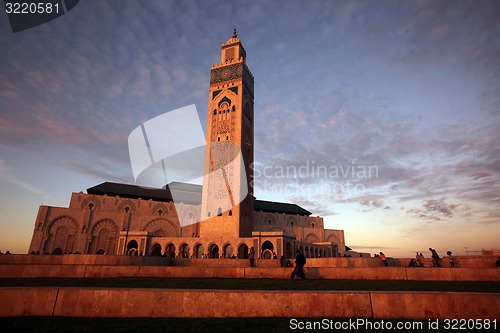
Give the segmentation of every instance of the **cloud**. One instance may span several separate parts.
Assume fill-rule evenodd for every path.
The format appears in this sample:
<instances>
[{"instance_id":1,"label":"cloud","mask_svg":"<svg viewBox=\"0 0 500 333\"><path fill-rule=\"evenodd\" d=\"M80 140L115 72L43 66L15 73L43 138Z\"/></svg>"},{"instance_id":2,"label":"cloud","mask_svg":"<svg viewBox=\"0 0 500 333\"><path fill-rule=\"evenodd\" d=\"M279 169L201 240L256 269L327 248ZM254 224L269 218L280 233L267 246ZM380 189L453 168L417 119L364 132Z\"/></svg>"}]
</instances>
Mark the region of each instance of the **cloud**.
<instances>
[{"instance_id":1,"label":"cloud","mask_svg":"<svg viewBox=\"0 0 500 333\"><path fill-rule=\"evenodd\" d=\"M358 202L363 206L367 206L371 208L380 208L384 207L385 208L383 200L379 196L371 195L367 195L357 198Z\"/></svg>"},{"instance_id":2,"label":"cloud","mask_svg":"<svg viewBox=\"0 0 500 333\"><path fill-rule=\"evenodd\" d=\"M466 212L470 209L467 205L463 204L452 204L446 203L445 198L439 199L428 199L423 202L422 207L418 208L413 208L406 211L414 217L422 219L429 221L438 221L444 219L453 217L454 214L459 212L461 213Z\"/></svg>"},{"instance_id":3,"label":"cloud","mask_svg":"<svg viewBox=\"0 0 500 333\"><path fill-rule=\"evenodd\" d=\"M488 172L482 171L476 171L472 173L471 178L475 179L479 179L487 177L489 177L493 176L493 174Z\"/></svg>"}]
</instances>

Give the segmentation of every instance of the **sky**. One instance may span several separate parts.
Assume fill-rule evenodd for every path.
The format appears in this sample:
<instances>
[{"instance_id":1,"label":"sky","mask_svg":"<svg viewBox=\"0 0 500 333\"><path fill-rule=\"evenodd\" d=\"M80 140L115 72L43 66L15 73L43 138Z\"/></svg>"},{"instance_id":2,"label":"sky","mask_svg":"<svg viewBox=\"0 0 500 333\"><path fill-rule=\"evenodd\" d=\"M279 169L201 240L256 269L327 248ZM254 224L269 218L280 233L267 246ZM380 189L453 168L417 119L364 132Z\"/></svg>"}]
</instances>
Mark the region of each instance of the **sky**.
<instances>
[{"instance_id":1,"label":"sky","mask_svg":"<svg viewBox=\"0 0 500 333\"><path fill-rule=\"evenodd\" d=\"M235 25L247 53L247 63L255 78L255 195L258 199L295 203L324 218L326 228L344 230L347 245L358 252L384 253L388 256L411 257L418 251L428 255L430 246L443 255L450 249L455 255L474 254L483 249L500 249L500 1L196 1L82 0L70 12L43 25L13 34L5 13L0 13L0 250L27 254L39 205L68 207L71 192L79 192L106 181L134 184L127 143L128 135L143 122L172 110L195 104L204 129L206 120L210 66L220 61L220 46L230 38Z\"/></svg>"}]
</instances>

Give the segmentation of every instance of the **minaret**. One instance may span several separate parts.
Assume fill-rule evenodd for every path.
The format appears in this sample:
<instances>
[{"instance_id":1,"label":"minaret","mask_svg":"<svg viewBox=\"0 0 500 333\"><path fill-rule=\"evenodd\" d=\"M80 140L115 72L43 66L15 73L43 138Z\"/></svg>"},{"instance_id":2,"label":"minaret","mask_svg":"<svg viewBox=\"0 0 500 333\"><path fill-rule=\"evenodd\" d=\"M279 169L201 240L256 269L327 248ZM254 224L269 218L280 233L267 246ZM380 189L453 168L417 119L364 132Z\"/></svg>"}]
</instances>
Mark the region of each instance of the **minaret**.
<instances>
[{"instance_id":1,"label":"minaret","mask_svg":"<svg viewBox=\"0 0 500 333\"><path fill-rule=\"evenodd\" d=\"M251 167L254 159L254 79L246 63L246 52L237 36L236 27L231 37L226 43L222 44L221 62L211 66L206 135L207 150L205 156L204 179L202 197L200 236L251 237L253 213L253 171Z\"/></svg>"}]
</instances>

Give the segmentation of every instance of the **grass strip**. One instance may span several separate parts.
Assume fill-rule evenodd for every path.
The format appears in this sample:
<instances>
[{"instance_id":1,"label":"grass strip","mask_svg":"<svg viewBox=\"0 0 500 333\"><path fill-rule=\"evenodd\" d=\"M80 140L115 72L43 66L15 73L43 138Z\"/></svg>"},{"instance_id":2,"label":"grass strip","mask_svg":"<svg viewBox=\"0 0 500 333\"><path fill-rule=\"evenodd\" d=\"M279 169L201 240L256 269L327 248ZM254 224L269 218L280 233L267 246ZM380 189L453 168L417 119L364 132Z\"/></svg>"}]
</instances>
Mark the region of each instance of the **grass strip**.
<instances>
[{"instance_id":1,"label":"grass strip","mask_svg":"<svg viewBox=\"0 0 500 333\"><path fill-rule=\"evenodd\" d=\"M24 332L37 333L70 332L74 333L93 332L119 333L126 332L176 332L231 333L236 332L240 333L251 332L311 332L311 330L291 329L291 318L157 318L89 318L67 317L9 317L0 319L1 332ZM437 324L435 320L383 320L385 327L391 326L393 332L410 332L431 333L450 332L444 329L445 323L441 320ZM382 319L367 319L372 325L366 324L352 329L340 329L322 328L327 331L344 332L373 332L390 331L375 327L381 323ZM325 318L333 323L348 322L349 318ZM298 318L297 320L304 322L311 321L322 321L324 318ZM408 329L395 330L398 322L404 323ZM480 332L495 332L493 325L488 329L484 329ZM436 324L435 328L429 327L431 322Z\"/></svg>"}]
</instances>

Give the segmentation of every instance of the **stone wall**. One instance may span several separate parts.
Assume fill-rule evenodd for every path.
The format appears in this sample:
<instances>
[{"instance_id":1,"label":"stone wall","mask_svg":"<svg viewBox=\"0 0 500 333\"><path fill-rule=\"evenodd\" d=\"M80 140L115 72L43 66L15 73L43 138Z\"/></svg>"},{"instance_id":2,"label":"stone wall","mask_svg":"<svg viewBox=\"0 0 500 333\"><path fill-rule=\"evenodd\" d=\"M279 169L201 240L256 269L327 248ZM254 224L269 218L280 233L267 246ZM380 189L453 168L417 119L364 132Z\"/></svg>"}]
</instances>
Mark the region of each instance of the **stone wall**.
<instances>
[{"instance_id":1,"label":"stone wall","mask_svg":"<svg viewBox=\"0 0 500 333\"><path fill-rule=\"evenodd\" d=\"M57 265L17 264L0 264L0 278L28 278L51 277L74 278L91 278L104 277L108 278L125 277L141 277L214 278L254 278L285 279L289 278L293 268L269 267L257 267L253 268L245 267L190 266L178 267L167 266L87 265L73 265L61 264ZM369 280L432 280L455 281L500 281L500 270L493 268L476 269L472 268L417 268L395 267L351 268L334 268L330 267L316 268L306 268L306 275L308 279L346 279Z\"/></svg>"},{"instance_id":2,"label":"stone wall","mask_svg":"<svg viewBox=\"0 0 500 333\"><path fill-rule=\"evenodd\" d=\"M54 316L77 317L181 317L185 318L242 317L280 317L351 318L396 319L441 319L452 318L500 320L500 298L499 294L419 292L394 292L272 291L199 290L129 289L81 288L0 288L0 297L3 301L3 305L0 309L0 316Z\"/></svg>"},{"instance_id":3,"label":"stone wall","mask_svg":"<svg viewBox=\"0 0 500 333\"><path fill-rule=\"evenodd\" d=\"M143 265L147 266L154 265L189 266L228 267L249 267L249 259L194 259L167 258L148 256L97 255L85 255L81 254L63 255L0 255L0 264L76 264L89 265L93 264L98 265ZM382 261L378 258L307 258L306 268L324 268L328 267L337 268L356 268L383 267ZM459 268L494 268L497 257L489 256L478 256L474 257L457 257ZM389 267L407 267L411 258L388 258ZM264 260L256 260L258 267L280 267L279 260L273 259L268 259ZM442 267L449 267L449 263L445 257L442 261ZM430 267L430 258L427 263Z\"/></svg>"}]
</instances>

